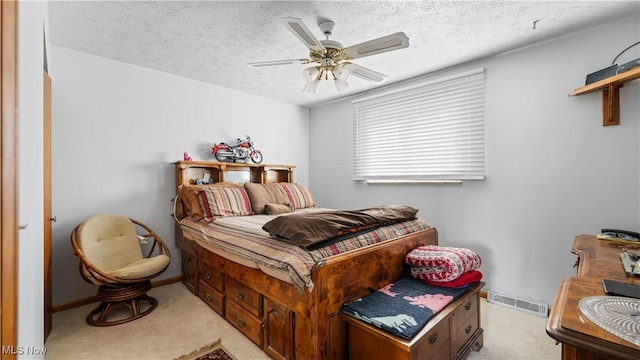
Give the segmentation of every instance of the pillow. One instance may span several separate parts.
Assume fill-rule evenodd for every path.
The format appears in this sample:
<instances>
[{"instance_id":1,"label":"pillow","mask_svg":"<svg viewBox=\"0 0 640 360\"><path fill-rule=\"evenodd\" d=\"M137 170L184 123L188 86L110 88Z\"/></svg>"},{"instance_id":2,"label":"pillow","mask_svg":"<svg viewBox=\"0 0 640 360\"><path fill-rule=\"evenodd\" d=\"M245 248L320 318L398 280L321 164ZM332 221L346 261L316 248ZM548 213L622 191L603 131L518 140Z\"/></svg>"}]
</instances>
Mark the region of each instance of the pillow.
<instances>
[{"instance_id":1,"label":"pillow","mask_svg":"<svg viewBox=\"0 0 640 360\"><path fill-rule=\"evenodd\" d=\"M208 186L199 190L198 195L200 204L204 213L204 219L211 222L215 220L215 217L232 216L240 216L253 215L248 195L244 187L236 186L226 187Z\"/></svg>"},{"instance_id":2,"label":"pillow","mask_svg":"<svg viewBox=\"0 0 640 360\"><path fill-rule=\"evenodd\" d=\"M304 186L300 184L296 183L278 183L282 188L287 197L289 202L292 206L293 210L301 209L306 208L315 207L315 202L311 194L308 189Z\"/></svg>"},{"instance_id":3,"label":"pillow","mask_svg":"<svg viewBox=\"0 0 640 360\"><path fill-rule=\"evenodd\" d=\"M184 206L184 209L187 215L192 217L196 221L200 220L204 217L204 213L199 202L197 194L205 185L182 185L178 192L179 198L181 199Z\"/></svg>"},{"instance_id":4,"label":"pillow","mask_svg":"<svg viewBox=\"0 0 640 360\"><path fill-rule=\"evenodd\" d=\"M286 203L288 204L265 204L264 209L266 214L271 215L276 215L280 214L289 213L293 211L290 204Z\"/></svg>"},{"instance_id":5,"label":"pillow","mask_svg":"<svg viewBox=\"0 0 640 360\"><path fill-rule=\"evenodd\" d=\"M285 194L281 186L277 183L262 184L250 183L245 183L244 186L248 194L251 203L252 209L255 214L265 214L265 204L289 204L288 198Z\"/></svg>"},{"instance_id":6,"label":"pillow","mask_svg":"<svg viewBox=\"0 0 640 360\"><path fill-rule=\"evenodd\" d=\"M425 245L417 248L411 251L405 258L405 262L412 266L411 271L411 275L416 278L434 281L443 282L455 280L463 274L470 271L479 269L481 265L481 257L474 251L466 248L444 247L433 245Z\"/></svg>"},{"instance_id":7,"label":"pillow","mask_svg":"<svg viewBox=\"0 0 640 360\"><path fill-rule=\"evenodd\" d=\"M184 206L184 209L187 215L192 217L194 220L198 221L204 218L204 212L200 204L199 197L198 195L199 191L205 188L214 186L218 187L223 186L242 186L242 184L229 183L225 182L219 182L214 184L204 185L181 185L178 190L178 194Z\"/></svg>"}]
</instances>

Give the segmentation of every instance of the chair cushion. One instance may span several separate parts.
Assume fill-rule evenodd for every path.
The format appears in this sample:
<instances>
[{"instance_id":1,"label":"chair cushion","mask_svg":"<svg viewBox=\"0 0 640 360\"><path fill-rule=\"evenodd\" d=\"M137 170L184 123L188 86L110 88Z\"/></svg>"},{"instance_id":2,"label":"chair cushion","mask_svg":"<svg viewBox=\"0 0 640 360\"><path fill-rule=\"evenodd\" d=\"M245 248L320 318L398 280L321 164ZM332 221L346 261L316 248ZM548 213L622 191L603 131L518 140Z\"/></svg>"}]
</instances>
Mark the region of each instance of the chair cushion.
<instances>
[{"instance_id":1,"label":"chair cushion","mask_svg":"<svg viewBox=\"0 0 640 360\"><path fill-rule=\"evenodd\" d=\"M92 264L102 271L107 272L127 266L143 258L142 253L134 224L126 217L114 214L104 214L91 217L84 222L78 229L78 245Z\"/></svg>"},{"instance_id":2,"label":"chair cushion","mask_svg":"<svg viewBox=\"0 0 640 360\"><path fill-rule=\"evenodd\" d=\"M109 275L122 279L133 280L152 276L164 270L169 265L170 259L167 255L162 254L149 258L144 258L136 261L125 267L108 272Z\"/></svg>"}]
</instances>

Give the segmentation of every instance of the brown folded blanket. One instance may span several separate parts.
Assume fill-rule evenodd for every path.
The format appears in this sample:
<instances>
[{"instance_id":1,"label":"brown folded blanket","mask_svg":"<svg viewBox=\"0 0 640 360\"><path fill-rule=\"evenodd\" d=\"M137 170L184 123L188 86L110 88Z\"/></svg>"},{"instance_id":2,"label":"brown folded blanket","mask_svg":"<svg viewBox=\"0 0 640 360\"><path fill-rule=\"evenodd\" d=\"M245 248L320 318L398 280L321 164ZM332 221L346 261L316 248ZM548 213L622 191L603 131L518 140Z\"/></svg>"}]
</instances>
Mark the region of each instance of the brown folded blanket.
<instances>
[{"instance_id":1,"label":"brown folded blanket","mask_svg":"<svg viewBox=\"0 0 640 360\"><path fill-rule=\"evenodd\" d=\"M396 205L387 205L357 210L347 210L325 211L306 214L293 214L280 216L268 222L263 226L263 230L282 240L307 248L324 241L349 234L355 234L361 231L413 219L415 218L418 210L410 206Z\"/></svg>"}]
</instances>

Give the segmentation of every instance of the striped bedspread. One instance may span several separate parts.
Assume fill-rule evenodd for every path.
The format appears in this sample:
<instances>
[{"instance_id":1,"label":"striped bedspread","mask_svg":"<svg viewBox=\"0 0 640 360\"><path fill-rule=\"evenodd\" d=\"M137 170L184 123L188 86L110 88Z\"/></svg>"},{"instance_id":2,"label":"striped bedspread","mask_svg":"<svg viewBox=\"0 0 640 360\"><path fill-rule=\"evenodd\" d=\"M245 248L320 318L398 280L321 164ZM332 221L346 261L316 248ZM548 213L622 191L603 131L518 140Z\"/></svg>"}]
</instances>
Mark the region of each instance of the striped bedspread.
<instances>
[{"instance_id":1,"label":"striped bedspread","mask_svg":"<svg viewBox=\"0 0 640 360\"><path fill-rule=\"evenodd\" d=\"M287 271L291 279L291 283L301 291L306 287L311 291L313 284L311 280L311 272L316 262L327 257L387 240L431 227L423 219L416 219L379 228L332 244L315 250L310 251L295 245L284 242L272 237L262 229L263 225L277 216L288 216L286 215L253 215L251 216L242 216L218 218L212 223L202 220L197 222L187 218L180 221L181 229L193 238L205 241L208 245L219 248L232 254L244 257L257 263L281 270ZM308 213L316 211L330 211L324 208L297 209L295 213Z\"/></svg>"}]
</instances>

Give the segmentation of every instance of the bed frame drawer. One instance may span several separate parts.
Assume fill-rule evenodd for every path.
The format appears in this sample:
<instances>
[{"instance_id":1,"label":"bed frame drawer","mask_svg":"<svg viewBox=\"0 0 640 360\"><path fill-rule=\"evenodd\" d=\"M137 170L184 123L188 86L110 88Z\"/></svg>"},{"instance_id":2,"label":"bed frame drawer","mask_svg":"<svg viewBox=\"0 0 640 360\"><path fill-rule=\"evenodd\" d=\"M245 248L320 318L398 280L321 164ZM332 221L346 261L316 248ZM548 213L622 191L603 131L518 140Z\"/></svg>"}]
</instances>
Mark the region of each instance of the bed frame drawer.
<instances>
[{"instance_id":1,"label":"bed frame drawer","mask_svg":"<svg viewBox=\"0 0 640 360\"><path fill-rule=\"evenodd\" d=\"M218 291L212 287L207 283L203 281L200 281L199 286L199 292L198 296L204 301L215 311L224 317L224 310L225 306L224 298L224 294Z\"/></svg>"},{"instance_id":2,"label":"bed frame drawer","mask_svg":"<svg viewBox=\"0 0 640 360\"><path fill-rule=\"evenodd\" d=\"M202 262L200 262L199 267L199 272L198 277L201 282L204 282L220 292L224 292L224 274L218 270L216 266L212 265Z\"/></svg>"},{"instance_id":3,"label":"bed frame drawer","mask_svg":"<svg viewBox=\"0 0 640 360\"><path fill-rule=\"evenodd\" d=\"M255 317L260 317L262 309L262 298L260 294L244 285L231 277L226 277L226 289L227 301L234 302L241 306Z\"/></svg>"},{"instance_id":4,"label":"bed frame drawer","mask_svg":"<svg viewBox=\"0 0 640 360\"><path fill-rule=\"evenodd\" d=\"M250 314L242 307L231 301L227 301L226 306L226 314L225 318L234 326L258 346L262 346L263 332L262 320Z\"/></svg>"}]
</instances>

